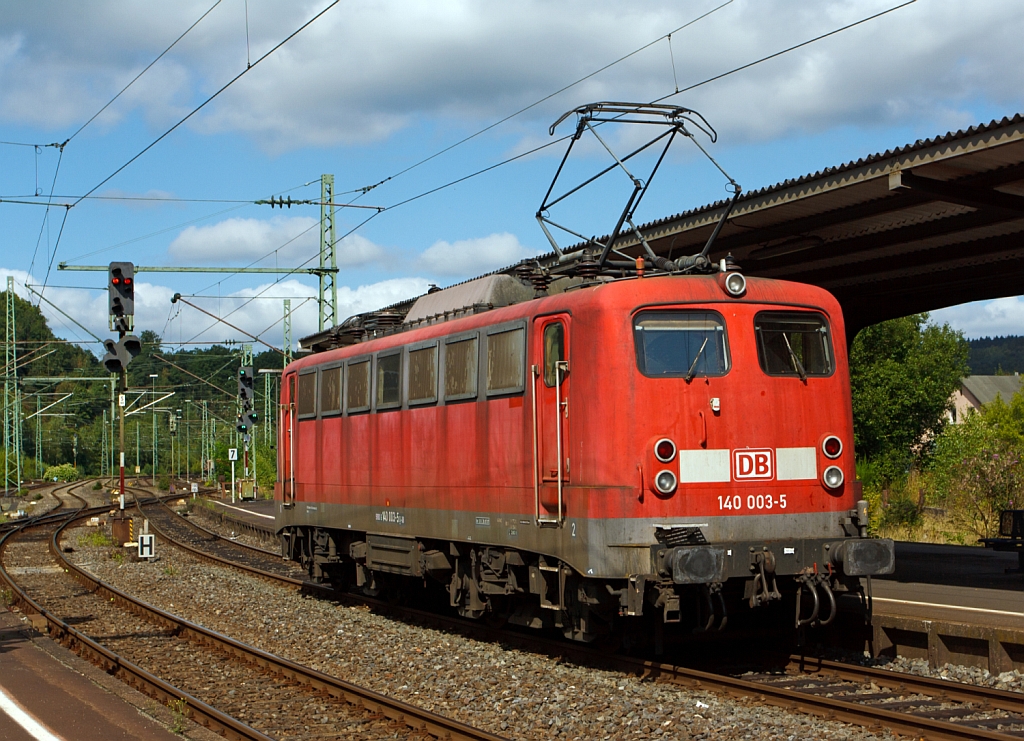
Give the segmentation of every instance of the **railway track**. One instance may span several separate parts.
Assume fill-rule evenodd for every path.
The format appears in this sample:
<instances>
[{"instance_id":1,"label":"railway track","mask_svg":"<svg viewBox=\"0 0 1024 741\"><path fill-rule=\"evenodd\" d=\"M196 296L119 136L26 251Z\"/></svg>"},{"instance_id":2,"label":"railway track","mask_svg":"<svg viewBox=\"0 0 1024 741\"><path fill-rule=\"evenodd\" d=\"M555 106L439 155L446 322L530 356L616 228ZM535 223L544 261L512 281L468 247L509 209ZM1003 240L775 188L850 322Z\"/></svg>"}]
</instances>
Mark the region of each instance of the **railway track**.
<instances>
[{"instance_id":1,"label":"railway track","mask_svg":"<svg viewBox=\"0 0 1024 741\"><path fill-rule=\"evenodd\" d=\"M75 512L35 522L6 534L0 542L0 577L10 585L16 602L25 613L37 615L33 622L53 637L142 691L230 739L317 739L354 736L369 738L422 737L499 741L499 737L385 697L251 647L146 604L98 580L64 558L61 537L70 524L110 508L78 508Z\"/></svg>"},{"instance_id":2,"label":"railway track","mask_svg":"<svg viewBox=\"0 0 1024 741\"><path fill-rule=\"evenodd\" d=\"M612 667L629 674L688 687L713 690L827 718L918 738L941 739L999 739L1024 738L1024 694L1004 691L873 668L796 656L779 673L736 676L621 656L607 656L585 648L525 635L496 631L459 620L388 605L385 609L402 612L419 620L428 619L445 627L516 644L525 649L572 658L577 661ZM168 521L167 508L159 520L165 538L177 540L175 533L192 530L195 535L182 537L192 554L230 565L245 552L246 571L306 589L323 589L292 576L282 580L273 573L280 564L279 555L221 538L215 554L203 551L205 544L216 542L215 533L175 515ZM384 607L381 603L353 596L353 600ZM322 590L338 600L337 593Z\"/></svg>"}]
</instances>

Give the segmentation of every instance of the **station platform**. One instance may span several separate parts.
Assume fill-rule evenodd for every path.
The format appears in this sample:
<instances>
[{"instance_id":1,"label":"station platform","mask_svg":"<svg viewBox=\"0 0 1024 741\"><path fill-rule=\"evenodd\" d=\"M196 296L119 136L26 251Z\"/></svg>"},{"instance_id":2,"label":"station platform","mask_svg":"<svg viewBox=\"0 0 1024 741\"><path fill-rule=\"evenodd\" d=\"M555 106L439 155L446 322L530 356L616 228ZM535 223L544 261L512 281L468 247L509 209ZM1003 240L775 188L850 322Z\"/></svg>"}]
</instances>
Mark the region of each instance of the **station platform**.
<instances>
[{"instance_id":1,"label":"station platform","mask_svg":"<svg viewBox=\"0 0 1024 741\"><path fill-rule=\"evenodd\" d=\"M209 497L208 501L212 502L217 511L235 520L241 521L259 529L273 531L275 522L275 510L276 502L272 500L262 499L247 501L238 501L231 503L230 499L218 499Z\"/></svg>"},{"instance_id":2,"label":"station platform","mask_svg":"<svg viewBox=\"0 0 1024 741\"><path fill-rule=\"evenodd\" d=\"M0 608L0 738L11 741L110 741L140 739L159 741L173 741L180 738L150 716L154 716L166 723L173 723L170 711L149 698L133 690L45 637L40 637L20 615ZM185 738L204 739L215 738L212 733L190 723Z\"/></svg>"}]
</instances>

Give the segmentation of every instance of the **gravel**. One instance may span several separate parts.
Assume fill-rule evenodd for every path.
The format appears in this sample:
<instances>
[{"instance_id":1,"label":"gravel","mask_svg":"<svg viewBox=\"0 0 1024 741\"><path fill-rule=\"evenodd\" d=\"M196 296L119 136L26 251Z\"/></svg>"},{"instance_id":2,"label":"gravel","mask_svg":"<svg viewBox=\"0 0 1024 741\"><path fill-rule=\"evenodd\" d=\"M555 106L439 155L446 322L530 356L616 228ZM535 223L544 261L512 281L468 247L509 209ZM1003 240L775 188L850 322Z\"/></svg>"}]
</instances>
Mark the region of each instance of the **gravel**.
<instances>
[{"instance_id":1,"label":"gravel","mask_svg":"<svg viewBox=\"0 0 1024 741\"><path fill-rule=\"evenodd\" d=\"M899 656L894 659L870 659L870 665L898 672L959 682L1002 690L1024 692L1024 675L1017 669L993 675L987 670L981 668L947 663L940 667L931 668L925 659L912 659Z\"/></svg>"},{"instance_id":2,"label":"gravel","mask_svg":"<svg viewBox=\"0 0 1024 741\"><path fill-rule=\"evenodd\" d=\"M821 738L858 740L896 738L888 733L874 734L858 727L745 701L643 681L433 629L414 626L376 614L366 607L337 605L221 567L211 566L158 542L159 561L119 563L110 557L111 549L79 545L70 557L107 582L192 621L323 672L512 739L757 739L761 741ZM77 543L74 531L65 542Z\"/></svg>"}]
</instances>

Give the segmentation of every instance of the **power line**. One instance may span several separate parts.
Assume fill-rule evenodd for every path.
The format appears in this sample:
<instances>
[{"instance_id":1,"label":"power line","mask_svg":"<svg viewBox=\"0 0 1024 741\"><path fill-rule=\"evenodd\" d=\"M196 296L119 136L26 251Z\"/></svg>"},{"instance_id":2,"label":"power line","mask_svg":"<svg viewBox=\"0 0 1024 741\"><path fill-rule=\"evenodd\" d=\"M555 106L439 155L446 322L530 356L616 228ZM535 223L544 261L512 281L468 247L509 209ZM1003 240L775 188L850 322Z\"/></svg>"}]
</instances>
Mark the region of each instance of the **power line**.
<instances>
[{"instance_id":1,"label":"power line","mask_svg":"<svg viewBox=\"0 0 1024 741\"><path fill-rule=\"evenodd\" d=\"M200 104L126 162L88 191L74 203L76 205L93 193L122 171L197 113L240 79L313 23L341 1L333 0L330 4L247 67L207 98Z\"/></svg>"},{"instance_id":2,"label":"power line","mask_svg":"<svg viewBox=\"0 0 1024 741\"><path fill-rule=\"evenodd\" d=\"M903 3L787 48L699 82L651 101L652 104L710 83L834 35L907 6L916 2L916 0L909 0ZM386 207L384 211L389 211L429 195L453 186L569 139L573 135L567 135L560 138L518 154L413 196L397 202Z\"/></svg>"},{"instance_id":3,"label":"power line","mask_svg":"<svg viewBox=\"0 0 1024 741\"><path fill-rule=\"evenodd\" d=\"M204 101L126 162L75 201L72 206L76 206L122 171L197 113L250 71L304 30L341 1L333 0L329 5L315 15L301 26L243 70ZM60 237L66 222L68 207L61 227L47 273L47 279L59 245ZM42 286L45 290L46 280Z\"/></svg>"},{"instance_id":4,"label":"power line","mask_svg":"<svg viewBox=\"0 0 1024 741\"><path fill-rule=\"evenodd\" d=\"M197 20L141 71L110 100L66 140L62 146L65 145L73 139L112 104L164 56L208 15L220 4L221 0L216 0L216 2Z\"/></svg>"},{"instance_id":5,"label":"power line","mask_svg":"<svg viewBox=\"0 0 1024 741\"><path fill-rule=\"evenodd\" d=\"M618 64L665 39L671 39L672 35L702 20L732 3L734 0L727 0L725 2L665 34L630 52L565 86L467 136L370 186L366 186L355 191L347 191L365 193L406 173L436 158L522 114Z\"/></svg>"}]
</instances>

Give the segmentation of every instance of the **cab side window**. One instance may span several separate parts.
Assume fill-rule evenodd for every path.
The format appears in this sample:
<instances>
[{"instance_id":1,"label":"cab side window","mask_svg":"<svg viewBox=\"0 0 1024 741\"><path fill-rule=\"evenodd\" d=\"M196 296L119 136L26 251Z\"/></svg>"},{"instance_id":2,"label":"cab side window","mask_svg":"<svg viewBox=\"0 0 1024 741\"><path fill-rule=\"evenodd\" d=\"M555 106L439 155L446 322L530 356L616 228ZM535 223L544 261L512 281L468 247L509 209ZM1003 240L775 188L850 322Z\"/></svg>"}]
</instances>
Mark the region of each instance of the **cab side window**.
<instances>
[{"instance_id":1,"label":"cab side window","mask_svg":"<svg viewBox=\"0 0 1024 741\"><path fill-rule=\"evenodd\" d=\"M564 334L565 336L564 325L560 322L554 322L545 326L543 331L544 373L544 382L547 387L553 387L556 382L556 363L565 360Z\"/></svg>"}]
</instances>

